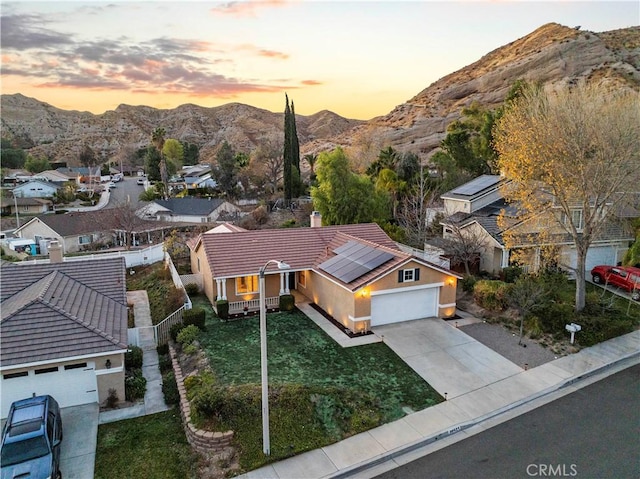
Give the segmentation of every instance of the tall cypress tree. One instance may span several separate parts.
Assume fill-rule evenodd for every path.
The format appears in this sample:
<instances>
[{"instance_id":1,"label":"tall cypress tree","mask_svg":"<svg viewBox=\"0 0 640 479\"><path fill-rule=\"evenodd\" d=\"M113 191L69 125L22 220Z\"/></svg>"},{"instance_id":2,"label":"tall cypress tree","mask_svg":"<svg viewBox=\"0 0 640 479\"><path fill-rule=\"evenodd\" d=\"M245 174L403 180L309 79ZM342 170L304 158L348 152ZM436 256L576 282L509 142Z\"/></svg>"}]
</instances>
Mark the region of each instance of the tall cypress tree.
<instances>
[{"instance_id":1,"label":"tall cypress tree","mask_svg":"<svg viewBox=\"0 0 640 479\"><path fill-rule=\"evenodd\" d=\"M284 164L284 170L283 174L284 178L284 192L285 202L287 205L291 202L292 196L292 176L293 154L291 136L292 132L291 121L291 112L287 94L285 94L286 104L284 115L284 150L283 154Z\"/></svg>"}]
</instances>

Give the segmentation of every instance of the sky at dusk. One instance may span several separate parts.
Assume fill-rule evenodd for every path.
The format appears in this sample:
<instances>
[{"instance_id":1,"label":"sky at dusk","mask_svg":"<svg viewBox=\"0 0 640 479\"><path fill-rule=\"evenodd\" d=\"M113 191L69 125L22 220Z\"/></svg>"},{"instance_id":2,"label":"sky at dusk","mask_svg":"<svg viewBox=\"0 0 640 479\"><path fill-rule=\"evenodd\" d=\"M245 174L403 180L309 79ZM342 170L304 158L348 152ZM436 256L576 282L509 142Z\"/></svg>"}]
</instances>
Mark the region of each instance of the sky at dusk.
<instances>
[{"instance_id":1,"label":"sky at dusk","mask_svg":"<svg viewBox=\"0 0 640 479\"><path fill-rule=\"evenodd\" d=\"M367 119L388 113L442 77L476 61L489 52L526 35L550 22L597 32L640 25L640 1L613 2L453 1L289 1L281 0L216 2L148 1L139 2L91 1L10 2L1 0L1 93L21 93L63 109L84 110L99 114L116 108L119 104L144 105L165 109L188 103L209 107L238 102L277 112L284 111L285 91L294 102L297 114L309 115L327 109L349 118Z\"/></svg>"}]
</instances>

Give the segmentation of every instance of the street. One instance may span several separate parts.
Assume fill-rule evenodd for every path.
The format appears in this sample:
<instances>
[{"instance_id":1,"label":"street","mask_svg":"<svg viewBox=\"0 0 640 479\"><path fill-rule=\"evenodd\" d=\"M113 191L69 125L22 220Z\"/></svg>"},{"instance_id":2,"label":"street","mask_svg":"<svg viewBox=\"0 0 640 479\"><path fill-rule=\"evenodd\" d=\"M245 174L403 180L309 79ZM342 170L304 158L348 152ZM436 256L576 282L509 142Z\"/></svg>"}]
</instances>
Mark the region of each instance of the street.
<instances>
[{"instance_id":1,"label":"street","mask_svg":"<svg viewBox=\"0 0 640 479\"><path fill-rule=\"evenodd\" d=\"M492 478L572 477L580 479L640 478L640 365L636 365L490 429L378 476L379 479L408 478Z\"/></svg>"},{"instance_id":2,"label":"street","mask_svg":"<svg viewBox=\"0 0 640 479\"><path fill-rule=\"evenodd\" d=\"M138 196L144 191L144 187L136 183L138 178L125 176L122 181L115 183L116 187L111 189L110 197L107 208L111 208L130 202L137 210L138 206Z\"/></svg>"}]
</instances>

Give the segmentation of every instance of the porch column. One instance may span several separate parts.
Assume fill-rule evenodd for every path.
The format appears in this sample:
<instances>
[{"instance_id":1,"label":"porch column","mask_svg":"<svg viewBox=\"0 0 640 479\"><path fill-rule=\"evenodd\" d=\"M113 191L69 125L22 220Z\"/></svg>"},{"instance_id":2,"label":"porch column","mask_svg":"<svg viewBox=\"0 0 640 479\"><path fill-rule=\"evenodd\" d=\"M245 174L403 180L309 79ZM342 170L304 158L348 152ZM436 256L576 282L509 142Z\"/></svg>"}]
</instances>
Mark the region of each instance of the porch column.
<instances>
[{"instance_id":1,"label":"porch column","mask_svg":"<svg viewBox=\"0 0 640 479\"><path fill-rule=\"evenodd\" d=\"M226 279L222 279L221 281L220 279L222 286L222 298L220 299L227 300L226 287Z\"/></svg>"},{"instance_id":2,"label":"porch column","mask_svg":"<svg viewBox=\"0 0 640 479\"><path fill-rule=\"evenodd\" d=\"M288 271L283 273L284 277L284 294L290 294L289 283L289 277L290 271L289 273Z\"/></svg>"},{"instance_id":3,"label":"porch column","mask_svg":"<svg viewBox=\"0 0 640 479\"><path fill-rule=\"evenodd\" d=\"M509 250L505 248L506 249L502 249L502 262L501 267L503 268L508 267L509 263L509 258L510 254Z\"/></svg>"},{"instance_id":4,"label":"porch column","mask_svg":"<svg viewBox=\"0 0 640 479\"><path fill-rule=\"evenodd\" d=\"M280 289L279 294L281 295L285 294L284 283L284 277L285 273L280 273Z\"/></svg>"}]
</instances>

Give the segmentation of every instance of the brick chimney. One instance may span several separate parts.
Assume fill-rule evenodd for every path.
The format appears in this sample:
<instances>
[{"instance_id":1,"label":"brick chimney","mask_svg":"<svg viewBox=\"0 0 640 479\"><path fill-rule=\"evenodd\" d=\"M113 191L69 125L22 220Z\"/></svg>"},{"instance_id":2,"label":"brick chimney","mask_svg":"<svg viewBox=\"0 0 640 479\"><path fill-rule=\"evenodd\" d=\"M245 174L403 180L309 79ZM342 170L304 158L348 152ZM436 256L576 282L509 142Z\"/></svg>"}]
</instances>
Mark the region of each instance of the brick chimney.
<instances>
[{"instance_id":1,"label":"brick chimney","mask_svg":"<svg viewBox=\"0 0 640 479\"><path fill-rule=\"evenodd\" d=\"M63 263L63 257L62 248L61 244L57 241L51 241L51 242L48 248L50 263Z\"/></svg>"},{"instance_id":2,"label":"brick chimney","mask_svg":"<svg viewBox=\"0 0 640 479\"><path fill-rule=\"evenodd\" d=\"M320 212L318 211L313 211L310 216L310 226L313 227L321 227L322 225L322 217Z\"/></svg>"}]
</instances>

